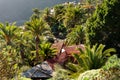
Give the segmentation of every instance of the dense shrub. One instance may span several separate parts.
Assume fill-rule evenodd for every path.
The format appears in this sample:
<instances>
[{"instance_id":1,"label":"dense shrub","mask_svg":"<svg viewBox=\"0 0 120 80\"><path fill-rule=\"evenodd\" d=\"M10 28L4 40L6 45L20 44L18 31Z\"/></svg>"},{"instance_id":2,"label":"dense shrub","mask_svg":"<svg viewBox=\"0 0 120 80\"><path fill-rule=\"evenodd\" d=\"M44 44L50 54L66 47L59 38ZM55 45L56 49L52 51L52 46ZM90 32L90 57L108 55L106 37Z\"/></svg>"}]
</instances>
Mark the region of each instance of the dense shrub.
<instances>
[{"instance_id":1,"label":"dense shrub","mask_svg":"<svg viewBox=\"0 0 120 80\"><path fill-rule=\"evenodd\" d=\"M80 75L78 79L79 80L119 80L120 78L120 58L116 58L118 57L115 55L113 55L113 57L112 55L106 63L104 67L103 65L103 68L95 70L90 70L85 72L81 74Z\"/></svg>"},{"instance_id":2,"label":"dense shrub","mask_svg":"<svg viewBox=\"0 0 120 80\"><path fill-rule=\"evenodd\" d=\"M102 44L101 43L106 45L107 48L112 47L116 48L118 52L119 55L120 49L120 34L119 36L120 30L120 13L119 15L120 11L120 1L118 0L104 0L104 3L103 1L102 5L97 6L97 7L93 15L89 20L88 18L87 25L87 29L86 27L88 34L88 36L90 40L91 45L93 45L96 43Z\"/></svg>"}]
</instances>

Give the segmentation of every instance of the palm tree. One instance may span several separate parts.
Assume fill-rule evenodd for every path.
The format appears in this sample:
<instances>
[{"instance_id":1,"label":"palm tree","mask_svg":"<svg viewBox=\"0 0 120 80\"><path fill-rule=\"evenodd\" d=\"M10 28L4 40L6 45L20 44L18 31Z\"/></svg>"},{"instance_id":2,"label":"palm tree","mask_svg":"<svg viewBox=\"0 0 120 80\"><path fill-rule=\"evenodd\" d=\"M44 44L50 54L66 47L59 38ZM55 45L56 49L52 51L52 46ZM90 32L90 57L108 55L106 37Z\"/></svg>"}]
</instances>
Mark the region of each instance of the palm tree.
<instances>
[{"instance_id":1,"label":"palm tree","mask_svg":"<svg viewBox=\"0 0 120 80\"><path fill-rule=\"evenodd\" d=\"M40 17L41 11L39 9L35 8L34 10L33 8L33 12L34 12L31 17L31 19L40 19Z\"/></svg>"},{"instance_id":2,"label":"palm tree","mask_svg":"<svg viewBox=\"0 0 120 80\"><path fill-rule=\"evenodd\" d=\"M29 35L27 34L26 36L25 32L22 32L24 31L20 28L16 26L15 27L15 23L11 24L7 23L5 25L1 23L0 26L0 38L4 40L5 41L7 46L5 47L10 46L14 49L16 50L16 54L20 54L22 60L24 63L25 53L25 52L28 48L29 43L27 43L27 39L31 40L30 39L30 35L29 37L30 33ZM10 52L13 50L9 49L9 53Z\"/></svg>"},{"instance_id":3,"label":"palm tree","mask_svg":"<svg viewBox=\"0 0 120 80\"><path fill-rule=\"evenodd\" d=\"M5 25L1 23L0 24L0 34L1 36L0 37L5 40L6 44L7 45L11 45L13 40L17 37L17 33L19 30L19 28L15 26L15 23L11 24L11 25L8 23L5 24Z\"/></svg>"},{"instance_id":4,"label":"palm tree","mask_svg":"<svg viewBox=\"0 0 120 80\"><path fill-rule=\"evenodd\" d=\"M30 53L29 52L31 51L32 44L31 43L34 43L32 42L33 36L30 32L27 31L21 30L21 32L18 35L17 39L15 40L15 43L16 43L16 48L20 52L21 58L23 63L25 63L25 60L28 60L27 55L29 53L30 56ZM34 48L33 48L34 49ZM26 59L25 59L26 58Z\"/></svg>"},{"instance_id":5,"label":"palm tree","mask_svg":"<svg viewBox=\"0 0 120 80\"><path fill-rule=\"evenodd\" d=\"M28 22L26 22L26 29L30 31L34 36L35 37L36 51L36 60L40 59L39 58L39 46L40 40L40 36L42 36L47 33L48 29L46 26L44 21L40 18L41 19L33 19ZM42 59L42 58L41 57L41 59Z\"/></svg>"}]
</instances>

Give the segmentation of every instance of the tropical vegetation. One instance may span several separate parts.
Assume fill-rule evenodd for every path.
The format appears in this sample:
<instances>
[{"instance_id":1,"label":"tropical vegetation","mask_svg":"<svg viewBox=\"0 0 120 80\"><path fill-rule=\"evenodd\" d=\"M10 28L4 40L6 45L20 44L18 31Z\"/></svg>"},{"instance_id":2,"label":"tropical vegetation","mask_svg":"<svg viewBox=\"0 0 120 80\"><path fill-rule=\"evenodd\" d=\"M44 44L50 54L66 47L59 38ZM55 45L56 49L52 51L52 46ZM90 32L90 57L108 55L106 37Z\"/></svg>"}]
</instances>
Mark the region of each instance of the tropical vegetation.
<instances>
[{"instance_id":1,"label":"tropical vegetation","mask_svg":"<svg viewBox=\"0 0 120 80\"><path fill-rule=\"evenodd\" d=\"M103 67L99 69L94 70L90 70L83 73L79 76L78 80L119 80L120 78L120 74L119 76L120 72L120 60L116 55L112 55L114 56L111 56Z\"/></svg>"},{"instance_id":2,"label":"tropical vegetation","mask_svg":"<svg viewBox=\"0 0 120 80\"><path fill-rule=\"evenodd\" d=\"M23 72L36 65L41 63L46 60L54 59L56 56L59 57L56 53L58 51L54 48L52 48L52 44L62 41L64 42L64 46L69 46L74 45L78 46L82 43L84 45L84 49L78 48L79 52L80 53L75 53L71 54L72 58L74 58L74 61L69 60L63 65L57 64L54 69L53 75L54 76L48 80L119 80L120 78L120 58L119 60L120 52L120 34L119 36L120 30L120 8L120 1L118 0L82 0L81 3L65 2L67 3L55 5L51 8L47 8L43 10L36 9L38 8L33 9L33 15L31 15L30 19L24 23L25 24L21 26L17 26L16 22L10 23L8 22L4 23L0 22L0 76L0 80L15 80L13 79L22 80L27 80L27 78L25 78L20 74Z\"/></svg>"}]
</instances>

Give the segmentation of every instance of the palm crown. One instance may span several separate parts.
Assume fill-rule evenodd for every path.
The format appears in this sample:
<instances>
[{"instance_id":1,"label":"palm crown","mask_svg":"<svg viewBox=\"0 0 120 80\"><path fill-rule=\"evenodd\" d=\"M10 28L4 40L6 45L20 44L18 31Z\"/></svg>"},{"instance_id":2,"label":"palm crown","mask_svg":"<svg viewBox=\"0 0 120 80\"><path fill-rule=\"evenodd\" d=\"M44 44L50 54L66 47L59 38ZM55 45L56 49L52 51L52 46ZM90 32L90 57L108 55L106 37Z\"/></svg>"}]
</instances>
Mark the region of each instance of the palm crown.
<instances>
[{"instance_id":1,"label":"palm crown","mask_svg":"<svg viewBox=\"0 0 120 80\"><path fill-rule=\"evenodd\" d=\"M15 26L15 23L11 24L11 25L8 23L5 24L5 25L1 23L0 24L0 34L1 36L0 37L5 40L6 44L9 45L11 44L13 39L15 39L16 35L17 37L16 31L17 33L19 28Z\"/></svg>"}]
</instances>

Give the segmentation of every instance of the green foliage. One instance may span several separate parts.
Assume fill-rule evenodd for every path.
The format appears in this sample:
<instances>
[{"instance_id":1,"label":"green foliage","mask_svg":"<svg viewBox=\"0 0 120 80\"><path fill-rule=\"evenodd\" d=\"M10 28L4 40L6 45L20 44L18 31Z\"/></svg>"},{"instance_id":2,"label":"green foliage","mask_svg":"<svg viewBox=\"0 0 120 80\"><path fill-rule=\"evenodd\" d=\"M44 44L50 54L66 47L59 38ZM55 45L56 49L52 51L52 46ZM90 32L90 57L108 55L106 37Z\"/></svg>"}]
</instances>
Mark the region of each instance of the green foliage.
<instances>
[{"instance_id":1,"label":"green foliage","mask_svg":"<svg viewBox=\"0 0 120 80\"><path fill-rule=\"evenodd\" d=\"M76 25L80 25L84 24L89 16L85 15L90 12L79 5L75 4L77 5L70 4L64 5L59 4L61 5L57 5L55 6L51 9L46 9L44 12L43 19L44 17L44 19L50 27L53 34L56 38L65 39L67 34L71 32L74 27L76 27ZM53 11L52 13L50 12Z\"/></svg>"},{"instance_id":2,"label":"green foliage","mask_svg":"<svg viewBox=\"0 0 120 80\"><path fill-rule=\"evenodd\" d=\"M105 63L107 61L108 55L109 57L111 52L115 52L115 49L111 48L104 50L105 46L105 45L100 44L98 47L98 45L94 45L91 49L90 46L85 47L85 50L79 49L80 50L80 54L74 54L74 56L76 59L79 65L79 67L80 65L82 69L85 70L97 69L102 67Z\"/></svg>"},{"instance_id":3,"label":"green foliage","mask_svg":"<svg viewBox=\"0 0 120 80\"><path fill-rule=\"evenodd\" d=\"M65 39L67 34L67 28L66 28L61 24L58 24L54 25L51 29L51 30L54 36L56 36L56 38Z\"/></svg>"},{"instance_id":4,"label":"green foliage","mask_svg":"<svg viewBox=\"0 0 120 80\"><path fill-rule=\"evenodd\" d=\"M76 45L80 44L83 44L85 40L85 33L83 27L84 26L78 26L72 30L71 33L70 33L67 35L66 44L78 44Z\"/></svg>"},{"instance_id":5,"label":"green foliage","mask_svg":"<svg viewBox=\"0 0 120 80\"><path fill-rule=\"evenodd\" d=\"M61 5L56 5L54 8L50 9L46 9L43 16L44 19L50 27L51 29L52 34L57 38L64 39L65 39L67 32L67 30L63 24L62 20L63 22L63 16L65 12L65 6Z\"/></svg>"},{"instance_id":6,"label":"green foliage","mask_svg":"<svg viewBox=\"0 0 120 80\"><path fill-rule=\"evenodd\" d=\"M0 53L0 71L1 75L0 73L0 79L3 80L9 80L17 75L19 71L19 64L21 63L20 58L20 57L17 53L16 49L12 48L11 46L7 46L5 49L4 47Z\"/></svg>"},{"instance_id":7,"label":"green foliage","mask_svg":"<svg viewBox=\"0 0 120 80\"><path fill-rule=\"evenodd\" d=\"M53 77L47 80L73 80L69 78L71 77L67 76L71 73L69 71L62 68L61 66L57 65L55 67L55 72L53 72Z\"/></svg>"},{"instance_id":8,"label":"green foliage","mask_svg":"<svg viewBox=\"0 0 120 80\"><path fill-rule=\"evenodd\" d=\"M16 27L14 23L11 24L7 23L6 24L0 23L0 74L1 72L0 79L2 80L17 79L21 80L25 79L20 76L16 76L20 71L24 71L26 69L23 65L27 63L32 66L33 66L44 59L45 60L54 56L55 51L56 50L51 48L51 44L47 43L42 43L47 41L45 39L50 36L45 37L43 36L47 34L51 35L48 26L51 28L52 33L56 38L65 39L67 34L67 44L77 44L84 43L85 39L85 38L89 40L90 40L91 45L93 45L92 49L90 46L86 47L85 46L85 50L78 49L80 50L80 54L74 54L75 59L77 60L78 64L69 63L66 65L67 69L67 70L60 67L56 68L55 70L55 74L53 74L53 78L49 80L75 80L79 76L78 75L87 70L96 69L100 68L105 64L106 65L102 68L104 69L94 70L93 70L92 74L91 71L86 72L85 75L80 75L80 80L99 80L97 79L106 80L119 80L120 75L120 69L119 71L120 65L120 60L116 57L111 57L106 64L105 63L110 55L111 52L115 52L114 48L106 49L110 47L115 47L118 51L120 47L119 45L120 37L119 33L120 27L119 29L120 23L120 12L119 8L120 6L120 2L117 0L104 0L104 2L102 5L98 5L95 12L91 18L87 21L87 25L88 26L84 27L83 26L87 19L91 15L94 10L93 9L89 7L92 5L85 5L85 7L88 6L88 8L84 8L84 5L75 5L71 4L63 5L58 5L54 7L51 9L47 9L45 10L43 15L40 14L42 13L40 10L36 9L33 10L34 12L29 21L27 21L25 25L25 29L21 30L23 29ZM95 43L99 43L101 45L94 45ZM100 43L106 44L107 47L106 47ZM19 68L23 66L24 70ZM86 29L87 34L85 33L84 29ZM91 4L90 0L88 0ZM87 38L85 36L86 34L87 36ZM50 11L53 10L53 12Z\"/></svg>"},{"instance_id":9,"label":"green foliage","mask_svg":"<svg viewBox=\"0 0 120 80\"><path fill-rule=\"evenodd\" d=\"M35 45L36 51L36 62L40 60L38 59L41 58L41 62L43 60L42 57L39 57L39 48L40 38L44 35L48 34L48 30L49 32L48 28L45 23L42 19L43 18L38 19L34 18L36 19L32 19L28 22L26 22L26 30L29 30L35 37L34 36L35 40L36 47Z\"/></svg>"},{"instance_id":10,"label":"green foliage","mask_svg":"<svg viewBox=\"0 0 120 80\"><path fill-rule=\"evenodd\" d=\"M66 67L69 67L67 68L73 72L79 72L81 67L80 66L69 62L70 63L67 63Z\"/></svg>"},{"instance_id":11,"label":"green foliage","mask_svg":"<svg viewBox=\"0 0 120 80\"><path fill-rule=\"evenodd\" d=\"M119 80L120 78L120 59L115 55L114 55L110 57L104 66L100 69L94 70L90 70L85 72L81 74L80 75L78 79L79 80Z\"/></svg>"},{"instance_id":12,"label":"green foliage","mask_svg":"<svg viewBox=\"0 0 120 80\"><path fill-rule=\"evenodd\" d=\"M21 58L23 64L28 64L26 65L30 64L29 65L31 64L33 59L35 58L33 54L33 53L30 52L35 50L35 43L34 45L35 41L32 39L34 38L32 34L30 33L32 32L26 31L22 31L22 33L21 31L19 35L18 33L18 36L16 40L15 39L16 47L15 48L20 52Z\"/></svg>"},{"instance_id":13,"label":"green foliage","mask_svg":"<svg viewBox=\"0 0 120 80\"><path fill-rule=\"evenodd\" d=\"M28 21L30 22L26 22L26 28L25 26L26 30L30 30L33 34L33 35L37 36L42 35L46 32L47 28L46 24L45 23L42 19L34 19L32 20Z\"/></svg>"},{"instance_id":14,"label":"green foliage","mask_svg":"<svg viewBox=\"0 0 120 80\"><path fill-rule=\"evenodd\" d=\"M100 5L98 5L96 9L94 14L93 15L87 22L87 29L86 27L88 34L88 35L91 45L95 45L93 44L97 43L101 44L99 43L105 44L107 48L112 47L116 48L119 54L120 50L120 45L119 47L120 41L120 34L119 36L120 28L120 22L119 24L120 20L120 8L119 10L120 6L120 1L118 0L104 0L104 2Z\"/></svg>"},{"instance_id":15,"label":"green foliage","mask_svg":"<svg viewBox=\"0 0 120 80\"><path fill-rule=\"evenodd\" d=\"M106 63L105 66L101 67L105 70L117 69L120 70L120 58L119 58L115 55L114 55L110 57Z\"/></svg>"},{"instance_id":16,"label":"green foliage","mask_svg":"<svg viewBox=\"0 0 120 80\"><path fill-rule=\"evenodd\" d=\"M74 79L72 80L76 80L77 77L78 79L79 74L80 74L85 71L81 68L82 67L78 65L70 62L66 64L67 71L68 69L70 71L69 78Z\"/></svg>"},{"instance_id":17,"label":"green foliage","mask_svg":"<svg viewBox=\"0 0 120 80\"><path fill-rule=\"evenodd\" d=\"M26 78L22 76L22 74L23 72L28 70L29 69L31 68L28 66L26 66L22 65L19 69L18 71L20 72L11 79L9 80L32 80L30 78Z\"/></svg>"},{"instance_id":18,"label":"green foliage","mask_svg":"<svg viewBox=\"0 0 120 80\"><path fill-rule=\"evenodd\" d=\"M55 25L57 22L57 21L53 14L51 14L50 9L46 8L44 11L43 18L47 24L51 27Z\"/></svg>"},{"instance_id":19,"label":"green foliage","mask_svg":"<svg viewBox=\"0 0 120 80\"><path fill-rule=\"evenodd\" d=\"M20 29L16 26L15 27L15 23L10 24L8 23L4 24L0 23L0 39L1 39L5 40L6 44L7 45L11 45L14 41L13 40L17 37L17 33Z\"/></svg>"},{"instance_id":20,"label":"green foliage","mask_svg":"<svg viewBox=\"0 0 120 80\"><path fill-rule=\"evenodd\" d=\"M84 73L80 74L80 75L77 80L101 80L99 79L94 79L95 75L96 77L97 75L98 74L100 70L98 68L97 70L93 70L85 71ZM103 78L103 80L104 80L104 79Z\"/></svg>"},{"instance_id":21,"label":"green foliage","mask_svg":"<svg viewBox=\"0 0 120 80\"><path fill-rule=\"evenodd\" d=\"M18 77L11 79L14 80L32 80L29 78L27 78L19 76Z\"/></svg>"},{"instance_id":22,"label":"green foliage","mask_svg":"<svg viewBox=\"0 0 120 80\"><path fill-rule=\"evenodd\" d=\"M70 62L66 65L67 69L71 71L71 74L68 76L73 79L77 78L80 74L88 70L94 69L98 69L102 67L106 62L108 58L108 55L109 57L111 52L115 52L115 49L111 48L104 50L105 45L99 44L101 45L94 45L91 49L90 46L86 46L84 50L80 49L78 50L80 50L80 54L73 54L74 58L77 60L77 64L73 63ZM86 74L89 73L91 76L92 74L91 72L91 75L88 71ZM92 70L95 72L96 72L96 70ZM97 73L93 74L94 75ZM87 80L87 77L86 79ZM89 77L88 79L89 80Z\"/></svg>"},{"instance_id":23,"label":"green foliage","mask_svg":"<svg viewBox=\"0 0 120 80\"><path fill-rule=\"evenodd\" d=\"M31 19L40 19L40 15L41 13L39 9L35 8L34 10L33 8L33 12L34 12L30 18Z\"/></svg>"},{"instance_id":24,"label":"green foliage","mask_svg":"<svg viewBox=\"0 0 120 80\"><path fill-rule=\"evenodd\" d=\"M51 44L49 43L43 43L41 44L40 45L40 53L44 58L44 60L51 58L56 55L55 52L57 51L53 48L51 48Z\"/></svg>"},{"instance_id":25,"label":"green foliage","mask_svg":"<svg viewBox=\"0 0 120 80\"><path fill-rule=\"evenodd\" d=\"M56 5L54 8L54 14L53 14L55 18L59 21L61 21L62 20L66 10L65 11L65 6L60 4L61 5Z\"/></svg>"},{"instance_id":26,"label":"green foliage","mask_svg":"<svg viewBox=\"0 0 120 80\"><path fill-rule=\"evenodd\" d=\"M76 6L70 6L68 5L66 9L65 15L63 16L64 18L63 22L64 24L67 28L73 28L76 26L74 25L79 25L85 22L84 18L85 20L85 13L84 9L83 9L78 6L74 7Z\"/></svg>"}]
</instances>

